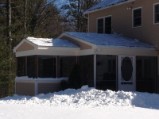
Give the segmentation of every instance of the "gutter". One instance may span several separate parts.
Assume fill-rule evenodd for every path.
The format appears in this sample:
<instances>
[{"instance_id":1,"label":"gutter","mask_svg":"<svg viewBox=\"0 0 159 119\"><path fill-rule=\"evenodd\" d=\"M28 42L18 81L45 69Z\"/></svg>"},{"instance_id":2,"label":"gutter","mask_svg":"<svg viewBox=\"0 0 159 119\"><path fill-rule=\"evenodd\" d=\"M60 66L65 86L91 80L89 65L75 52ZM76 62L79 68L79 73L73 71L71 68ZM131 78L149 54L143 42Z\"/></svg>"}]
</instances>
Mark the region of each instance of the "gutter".
<instances>
[{"instance_id":1,"label":"gutter","mask_svg":"<svg viewBox=\"0 0 159 119\"><path fill-rule=\"evenodd\" d=\"M117 6L122 5L128 3L130 3L135 1L137 0L128 0L130 1L120 3L118 4L113 5L113 4L109 6L102 8L97 9L90 11L88 11L84 12L84 15L92 13L103 10Z\"/></svg>"}]
</instances>

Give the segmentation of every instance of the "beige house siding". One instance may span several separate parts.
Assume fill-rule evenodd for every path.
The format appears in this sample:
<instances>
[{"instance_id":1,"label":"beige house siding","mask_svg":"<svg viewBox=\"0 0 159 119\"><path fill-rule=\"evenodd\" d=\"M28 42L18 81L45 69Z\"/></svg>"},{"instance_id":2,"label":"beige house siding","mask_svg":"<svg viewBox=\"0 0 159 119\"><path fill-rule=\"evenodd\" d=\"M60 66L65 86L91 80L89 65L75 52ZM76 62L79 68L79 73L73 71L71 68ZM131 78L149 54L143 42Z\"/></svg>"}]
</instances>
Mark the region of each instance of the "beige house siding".
<instances>
[{"instance_id":1,"label":"beige house siding","mask_svg":"<svg viewBox=\"0 0 159 119\"><path fill-rule=\"evenodd\" d=\"M16 94L21 95L27 95L34 96L35 94L35 84L34 83L20 82L16 82Z\"/></svg>"},{"instance_id":2,"label":"beige house siding","mask_svg":"<svg viewBox=\"0 0 159 119\"><path fill-rule=\"evenodd\" d=\"M38 86L38 94L43 93L50 93L48 92L52 93L51 92L59 91L61 89L60 85L61 87L60 83L39 83Z\"/></svg>"},{"instance_id":3,"label":"beige house siding","mask_svg":"<svg viewBox=\"0 0 159 119\"><path fill-rule=\"evenodd\" d=\"M28 43L24 42L17 48L16 52L24 51L33 50L34 50L34 47Z\"/></svg>"},{"instance_id":4,"label":"beige house siding","mask_svg":"<svg viewBox=\"0 0 159 119\"><path fill-rule=\"evenodd\" d=\"M89 19L89 27L88 31L91 32L96 32L97 30L97 19L101 17L105 17L109 15L113 16L112 17L112 32L119 33L129 37L140 39L147 42L152 44L159 49L159 24L154 24L153 9L153 4L155 3L159 3L159 0L136 0L136 1L131 3L127 3L122 5L117 6L91 13L87 16L89 16L88 21ZM139 7L142 7L142 25L141 27L133 28L132 26L132 9ZM131 9L127 9L129 8L133 8Z\"/></svg>"}]
</instances>

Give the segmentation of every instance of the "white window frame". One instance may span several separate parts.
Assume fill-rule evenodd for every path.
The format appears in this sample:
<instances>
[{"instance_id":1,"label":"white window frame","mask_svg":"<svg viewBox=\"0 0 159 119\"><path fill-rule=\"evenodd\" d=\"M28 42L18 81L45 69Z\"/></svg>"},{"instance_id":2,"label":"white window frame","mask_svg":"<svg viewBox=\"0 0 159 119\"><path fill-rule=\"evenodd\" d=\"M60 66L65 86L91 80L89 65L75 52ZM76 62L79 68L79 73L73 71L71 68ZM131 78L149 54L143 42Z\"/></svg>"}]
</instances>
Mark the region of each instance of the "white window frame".
<instances>
[{"instance_id":1,"label":"white window frame","mask_svg":"<svg viewBox=\"0 0 159 119\"><path fill-rule=\"evenodd\" d=\"M153 23L154 25L159 24L159 22L156 23L155 20L155 6L158 5L159 5L159 2L155 3L153 5Z\"/></svg>"},{"instance_id":2,"label":"white window frame","mask_svg":"<svg viewBox=\"0 0 159 119\"><path fill-rule=\"evenodd\" d=\"M105 18L111 17L112 20L112 15L106 15L108 16L100 17L96 18L96 33L98 33L98 21L99 19L103 19L104 24L103 25L103 34L105 34Z\"/></svg>"},{"instance_id":3,"label":"white window frame","mask_svg":"<svg viewBox=\"0 0 159 119\"><path fill-rule=\"evenodd\" d=\"M132 28L137 28L142 27L143 21L143 8L141 7L136 7L138 8L133 8L132 11ZM134 26L134 11L138 9L141 9L141 25L139 26Z\"/></svg>"}]
</instances>

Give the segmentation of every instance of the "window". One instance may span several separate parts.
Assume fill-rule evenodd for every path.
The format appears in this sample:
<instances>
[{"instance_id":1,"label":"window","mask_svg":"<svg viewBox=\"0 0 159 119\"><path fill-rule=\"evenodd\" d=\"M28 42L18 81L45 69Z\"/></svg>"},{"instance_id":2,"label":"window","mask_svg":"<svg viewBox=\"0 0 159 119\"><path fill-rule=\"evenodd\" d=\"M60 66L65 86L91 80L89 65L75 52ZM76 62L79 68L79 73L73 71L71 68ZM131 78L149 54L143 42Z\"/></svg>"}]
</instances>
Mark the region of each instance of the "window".
<instances>
[{"instance_id":1,"label":"window","mask_svg":"<svg viewBox=\"0 0 159 119\"><path fill-rule=\"evenodd\" d=\"M159 23L159 4L155 4L157 5L154 5L154 23Z\"/></svg>"},{"instance_id":2,"label":"window","mask_svg":"<svg viewBox=\"0 0 159 119\"><path fill-rule=\"evenodd\" d=\"M55 57L43 56L39 56L38 59L39 66L38 64L39 68L38 66L38 76L41 78L49 78L54 77L55 79L56 75L56 58Z\"/></svg>"},{"instance_id":3,"label":"window","mask_svg":"<svg viewBox=\"0 0 159 119\"><path fill-rule=\"evenodd\" d=\"M111 34L111 17L109 16L110 17L106 17L105 20L105 33L110 34Z\"/></svg>"},{"instance_id":4,"label":"window","mask_svg":"<svg viewBox=\"0 0 159 119\"><path fill-rule=\"evenodd\" d=\"M29 78L33 78L37 77L36 70L36 56L28 56L27 59L27 75Z\"/></svg>"},{"instance_id":5,"label":"window","mask_svg":"<svg viewBox=\"0 0 159 119\"><path fill-rule=\"evenodd\" d=\"M133 27L138 27L142 25L142 9L140 8L136 9L134 9L133 12Z\"/></svg>"},{"instance_id":6,"label":"window","mask_svg":"<svg viewBox=\"0 0 159 119\"><path fill-rule=\"evenodd\" d=\"M157 57L149 57L141 56L137 56L136 59L136 85L137 91L150 92L151 92L151 93L156 91L157 87L156 82L157 84L156 80L157 82Z\"/></svg>"},{"instance_id":7,"label":"window","mask_svg":"<svg viewBox=\"0 0 159 119\"><path fill-rule=\"evenodd\" d=\"M104 23L104 19L102 17L100 20L99 18L97 22L99 23L97 23L98 27L98 31L96 32L100 33L104 33L104 25L103 27Z\"/></svg>"},{"instance_id":8,"label":"window","mask_svg":"<svg viewBox=\"0 0 159 119\"><path fill-rule=\"evenodd\" d=\"M26 72L26 57L18 57L17 60L17 76L26 76L27 75Z\"/></svg>"},{"instance_id":9,"label":"window","mask_svg":"<svg viewBox=\"0 0 159 119\"><path fill-rule=\"evenodd\" d=\"M112 30L111 27L111 16L107 17L98 19L97 24L97 32L99 33L103 33L110 34Z\"/></svg>"}]
</instances>

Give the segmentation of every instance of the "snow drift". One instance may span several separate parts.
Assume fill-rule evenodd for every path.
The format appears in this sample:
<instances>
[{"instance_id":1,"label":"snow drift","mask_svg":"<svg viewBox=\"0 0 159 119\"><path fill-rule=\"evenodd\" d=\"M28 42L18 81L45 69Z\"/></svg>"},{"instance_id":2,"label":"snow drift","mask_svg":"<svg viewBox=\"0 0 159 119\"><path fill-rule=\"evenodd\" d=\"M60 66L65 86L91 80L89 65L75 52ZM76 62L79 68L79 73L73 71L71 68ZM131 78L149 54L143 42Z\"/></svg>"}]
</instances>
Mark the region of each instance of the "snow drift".
<instances>
[{"instance_id":1,"label":"snow drift","mask_svg":"<svg viewBox=\"0 0 159 119\"><path fill-rule=\"evenodd\" d=\"M32 105L36 104L54 106L71 106L75 107L88 106L94 107L109 106L131 106L148 108L159 109L159 95L157 94L142 93L136 92L129 92L119 91L117 92L109 90L104 91L95 89L93 88L89 88L86 86L85 86L80 89L77 90L73 89L69 89L62 91L54 93L46 94L41 94L37 96L33 97L27 96L21 96L15 95L11 97L7 97L0 100L0 104L25 104Z\"/></svg>"}]
</instances>

